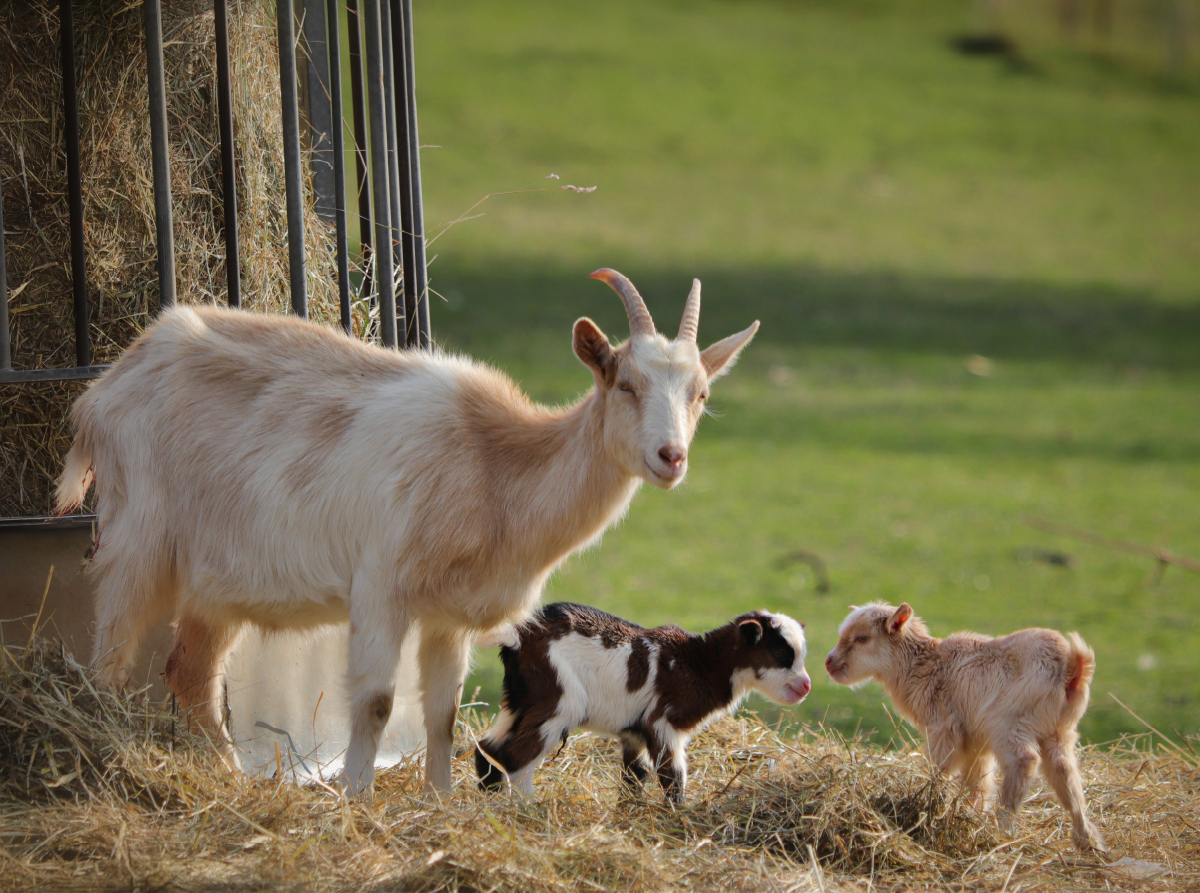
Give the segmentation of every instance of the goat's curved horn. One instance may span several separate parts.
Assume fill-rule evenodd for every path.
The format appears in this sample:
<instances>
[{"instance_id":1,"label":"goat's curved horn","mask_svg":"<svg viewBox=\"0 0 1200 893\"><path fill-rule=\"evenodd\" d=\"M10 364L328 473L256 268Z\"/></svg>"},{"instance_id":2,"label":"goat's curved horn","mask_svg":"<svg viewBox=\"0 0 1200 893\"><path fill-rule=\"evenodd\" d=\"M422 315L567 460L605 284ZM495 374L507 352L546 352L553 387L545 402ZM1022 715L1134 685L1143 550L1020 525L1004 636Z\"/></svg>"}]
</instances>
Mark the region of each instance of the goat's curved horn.
<instances>
[{"instance_id":1,"label":"goat's curved horn","mask_svg":"<svg viewBox=\"0 0 1200 893\"><path fill-rule=\"evenodd\" d=\"M676 340L696 342L698 334L698 325L700 309L701 283L699 279L694 279L691 290L688 296Z\"/></svg>"},{"instance_id":2,"label":"goat's curved horn","mask_svg":"<svg viewBox=\"0 0 1200 893\"><path fill-rule=\"evenodd\" d=\"M652 318L642 298L628 278L613 269L603 268L592 273L589 278L597 279L606 283L618 293L624 303L629 320L631 337L639 335L654 335L656 331Z\"/></svg>"}]
</instances>

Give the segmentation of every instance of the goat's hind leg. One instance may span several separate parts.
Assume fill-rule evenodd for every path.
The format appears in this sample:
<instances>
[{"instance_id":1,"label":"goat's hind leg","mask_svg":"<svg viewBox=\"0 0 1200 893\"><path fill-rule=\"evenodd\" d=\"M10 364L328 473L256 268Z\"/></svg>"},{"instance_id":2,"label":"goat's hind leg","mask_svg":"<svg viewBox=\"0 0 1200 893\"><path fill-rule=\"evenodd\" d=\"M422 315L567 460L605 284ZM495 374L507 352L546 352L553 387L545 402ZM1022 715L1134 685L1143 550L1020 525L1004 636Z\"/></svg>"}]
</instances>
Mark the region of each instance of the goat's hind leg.
<instances>
[{"instance_id":1,"label":"goat's hind leg","mask_svg":"<svg viewBox=\"0 0 1200 893\"><path fill-rule=\"evenodd\" d=\"M106 688L121 689L127 681L138 653L138 645L149 624L157 619L166 619L174 611L176 594L172 572L160 545L141 543L126 533L129 526L116 519L103 526L103 550L97 545L86 573L96 580L96 639L92 648L91 667L96 673L96 681Z\"/></svg>"},{"instance_id":2,"label":"goat's hind leg","mask_svg":"<svg viewBox=\"0 0 1200 893\"><path fill-rule=\"evenodd\" d=\"M506 774L513 790L522 795L532 798L533 792L532 779L535 771L556 746L565 741L572 727L564 723L568 721L556 716L542 722L537 717L538 710L525 710L514 716L505 706L493 727L480 743L480 750L486 750L488 756L504 767L504 775L476 750L476 765L482 787L493 790L502 785Z\"/></svg>"},{"instance_id":3,"label":"goat's hind leg","mask_svg":"<svg viewBox=\"0 0 1200 893\"><path fill-rule=\"evenodd\" d=\"M512 748L514 737L520 732L523 715L519 713L514 714L506 703L502 707L493 725L477 744L475 754L475 764L480 787L485 790L494 791L503 786L506 780L511 779L511 773L524 765L517 763L517 757Z\"/></svg>"},{"instance_id":4,"label":"goat's hind leg","mask_svg":"<svg viewBox=\"0 0 1200 893\"><path fill-rule=\"evenodd\" d=\"M214 621L192 615L185 615L177 621L174 648L166 662L165 679L168 688L175 697L177 706L192 727L199 729L211 736L223 760L230 769L237 770L240 765L226 721L225 710L225 663L241 632L242 624Z\"/></svg>"},{"instance_id":5,"label":"goat's hind leg","mask_svg":"<svg viewBox=\"0 0 1200 893\"><path fill-rule=\"evenodd\" d=\"M1020 811L1024 802L1040 761L1038 749L1031 742L1020 740L1013 740L1004 744L1003 749L998 749L996 755L1003 777L1000 788L998 820L1001 828L1007 833L1011 828L1014 818Z\"/></svg>"},{"instance_id":6,"label":"goat's hind leg","mask_svg":"<svg viewBox=\"0 0 1200 893\"><path fill-rule=\"evenodd\" d=\"M514 790L527 797L533 797L532 777L535 770L542 765L546 758L562 748L568 740L570 732L581 722L582 717L560 712L539 725L532 722L526 723L520 751L526 759L519 768L513 771L510 776ZM531 759L527 759L528 754L535 754Z\"/></svg>"},{"instance_id":7,"label":"goat's hind leg","mask_svg":"<svg viewBox=\"0 0 1200 893\"><path fill-rule=\"evenodd\" d=\"M631 729L621 731L620 739L622 750L622 780L630 789L637 790L641 788L651 771L647 755L647 740L641 733Z\"/></svg>"},{"instance_id":8,"label":"goat's hind leg","mask_svg":"<svg viewBox=\"0 0 1200 893\"><path fill-rule=\"evenodd\" d=\"M113 560L114 552L110 551L103 562L91 571L97 575L95 602L96 619L92 666L102 687L118 689L125 685L137 656L140 640L146 629L154 620L167 618L175 606L176 596L170 574L145 555L124 561L125 551ZM119 540L114 533L104 544L112 550L119 550Z\"/></svg>"},{"instance_id":9,"label":"goat's hind leg","mask_svg":"<svg viewBox=\"0 0 1200 893\"><path fill-rule=\"evenodd\" d=\"M1076 847L1082 851L1093 849L1100 852L1107 852L1107 847L1102 834L1087 817L1083 784L1075 750L1077 733L1071 731L1059 733L1041 743L1042 767L1043 773L1063 807L1071 816L1073 825L1072 838Z\"/></svg>"},{"instance_id":10,"label":"goat's hind leg","mask_svg":"<svg viewBox=\"0 0 1200 893\"><path fill-rule=\"evenodd\" d=\"M493 752L494 745L486 740L482 740L477 744L475 752L475 765L480 788L486 791L495 791L502 787L506 777L510 777L509 769L497 753Z\"/></svg>"}]
</instances>

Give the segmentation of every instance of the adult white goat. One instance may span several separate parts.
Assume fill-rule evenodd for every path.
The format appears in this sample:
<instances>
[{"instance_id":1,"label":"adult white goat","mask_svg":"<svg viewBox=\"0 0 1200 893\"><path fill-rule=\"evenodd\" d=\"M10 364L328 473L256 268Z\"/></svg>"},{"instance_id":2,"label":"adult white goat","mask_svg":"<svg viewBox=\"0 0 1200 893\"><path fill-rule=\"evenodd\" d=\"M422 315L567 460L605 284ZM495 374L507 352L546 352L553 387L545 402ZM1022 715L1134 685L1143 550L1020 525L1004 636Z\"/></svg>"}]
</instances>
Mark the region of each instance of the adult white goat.
<instances>
[{"instance_id":1,"label":"adult white goat","mask_svg":"<svg viewBox=\"0 0 1200 893\"><path fill-rule=\"evenodd\" d=\"M418 663L427 737L426 784L449 789L454 720L473 640L479 632L524 618L537 602L549 573L569 555L593 542L624 513L642 480L668 490L684 478L689 447L712 380L727 369L759 324L699 351L696 343L701 283L694 281L675 340L658 335L645 304L629 280L613 270L593 272L624 299L632 334L617 347L586 317L573 325L573 351L595 376L595 387L573 407L552 409L534 405L505 375L471 360L437 353L384 351L308 322L236 311L181 307L165 313L72 408L77 434L57 489L60 510L77 506L95 476L101 541L93 557L98 618L93 662L108 685L124 683L144 628L155 618L175 616L175 647L166 664L166 684L197 724L214 735L230 765L238 763L225 728L220 695L224 663L246 622L268 630L303 629L350 619L348 686L351 728L344 769L347 788L357 794L372 782L377 743L391 711L400 646L415 622L420 628Z\"/></svg>"}]
</instances>

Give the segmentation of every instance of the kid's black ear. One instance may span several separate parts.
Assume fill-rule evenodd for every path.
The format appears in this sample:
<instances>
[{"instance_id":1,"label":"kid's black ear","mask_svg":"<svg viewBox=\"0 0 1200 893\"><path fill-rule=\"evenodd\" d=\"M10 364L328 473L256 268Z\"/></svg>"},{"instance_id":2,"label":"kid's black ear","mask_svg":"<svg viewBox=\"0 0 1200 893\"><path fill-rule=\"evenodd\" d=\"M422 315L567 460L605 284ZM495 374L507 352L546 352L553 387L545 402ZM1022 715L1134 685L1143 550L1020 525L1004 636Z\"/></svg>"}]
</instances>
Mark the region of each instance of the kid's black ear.
<instances>
[{"instance_id":1,"label":"kid's black ear","mask_svg":"<svg viewBox=\"0 0 1200 893\"><path fill-rule=\"evenodd\" d=\"M617 359L606 336L591 319L584 317L576 321L573 328L573 350L582 363L592 371L598 387L610 386L615 382L617 367Z\"/></svg>"},{"instance_id":2,"label":"kid's black ear","mask_svg":"<svg viewBox=\"0 0 1200 893\"><path fill-rule=\"evenodd\" d=\"M889 631L894 634L899 632L905 624L913 615L913 610L907 603L903 603L900 607L896 609L888 623Z\"/></svg>"},{"instance_id":3,"label":"kid's black ear","mask_svg":"<svg viewBox=\"0 0 1200 893\"><path fill-rule=\"evenodd\" d=\"M738 629L743 639L748 646L754 646L762 639L763 633L762 625L760 621L753 619L748 619L738 623Z\"/></svg>"}]
</instances>

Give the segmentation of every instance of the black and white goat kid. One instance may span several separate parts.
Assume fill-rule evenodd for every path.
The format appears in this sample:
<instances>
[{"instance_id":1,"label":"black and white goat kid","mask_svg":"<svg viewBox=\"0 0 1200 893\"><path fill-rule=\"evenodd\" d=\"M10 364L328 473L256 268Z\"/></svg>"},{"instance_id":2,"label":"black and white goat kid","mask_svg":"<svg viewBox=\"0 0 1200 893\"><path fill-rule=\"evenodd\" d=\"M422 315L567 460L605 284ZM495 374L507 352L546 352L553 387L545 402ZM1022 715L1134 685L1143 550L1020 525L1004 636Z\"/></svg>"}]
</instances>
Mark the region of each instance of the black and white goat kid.
<instances>
[{"instance_id":1,"label":"black and white goat kid","mask_svg":"<svg viewBox=\"0 0 1200 893\"><path fill-rule=\"evenodd\" d=\"M625 781L636 787L653 771L673 803L683 803L687 774L685 747L690 739L714 719L732 712L753 690L784 706L801 702L812 686L803 664L807 649L802 624L784 615L755 611L699 636L670 625L649 630L595 608L569 603L548 605L521 625L502 627L479 640L482 646L501 645L504 697L501 711L475 753L481 787L498 788L507 776L517 790L531 795L533 770L577 727L621 740Z\"/></svg>"}]
</instances>

